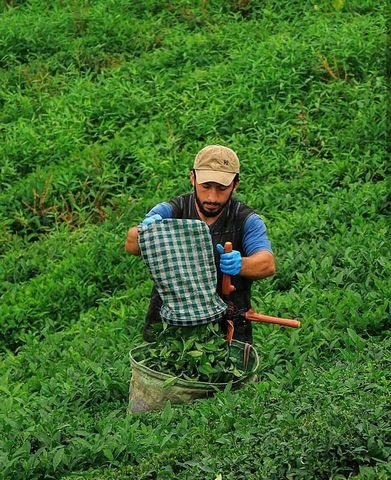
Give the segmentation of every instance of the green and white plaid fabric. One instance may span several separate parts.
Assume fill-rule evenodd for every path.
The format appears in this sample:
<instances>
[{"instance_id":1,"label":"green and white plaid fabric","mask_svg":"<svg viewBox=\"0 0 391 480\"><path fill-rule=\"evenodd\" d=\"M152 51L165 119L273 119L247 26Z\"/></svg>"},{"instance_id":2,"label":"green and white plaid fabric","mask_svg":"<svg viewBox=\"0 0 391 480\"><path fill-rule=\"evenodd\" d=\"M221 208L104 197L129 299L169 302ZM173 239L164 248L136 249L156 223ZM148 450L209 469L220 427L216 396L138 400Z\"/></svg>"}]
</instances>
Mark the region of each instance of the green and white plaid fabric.
<instances>
[{"instance_id":1,"label":"green and white plaid fabric","mask_svg":"<svg viewBox=\"0 0 391 480\"><path fill-rule=\"evenodd\" d=\"M216 292L217 276L214 262L213 247L208 227L204 222L198 220L184 219L165 219L144 227L139 233L139 244L142 257L148 267L163 302L160 314L163 320L172 325L183 326L194 326L216 321L222 317L227 307Z\"/></svg>"}]
</instances>

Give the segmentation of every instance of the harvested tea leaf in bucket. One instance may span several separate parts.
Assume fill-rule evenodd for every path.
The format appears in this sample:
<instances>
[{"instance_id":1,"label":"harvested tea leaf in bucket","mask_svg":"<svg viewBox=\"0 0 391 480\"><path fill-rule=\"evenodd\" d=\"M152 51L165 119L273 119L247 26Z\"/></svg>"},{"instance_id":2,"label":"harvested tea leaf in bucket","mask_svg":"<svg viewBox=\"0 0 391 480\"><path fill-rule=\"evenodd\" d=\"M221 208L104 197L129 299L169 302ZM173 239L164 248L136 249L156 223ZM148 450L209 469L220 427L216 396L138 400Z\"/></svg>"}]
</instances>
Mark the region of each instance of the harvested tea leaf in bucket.
<instances>
[{"instance_id":1,"label":"harvested tea leaf in bucket","mask_svg":"<svg viewBox=\"0 0 391 480\"><path fill-rule=\"evenodd\" d=\"M237 349L231 348L222 335L218 324L210 324L192 327L176 327L165 324L155 324L156 339L153 343L145 344L144 348L138 350L134 358L138 363L158 372L177 378L193 381L215 383L223 383L245 376L245 371L243 365L243 359L239 357Z\"/></svg>"},{"instance_id":2,"label":"harvested tea leaf in bucket","mask_svg":"<svg viewBox=\"0 0 391 480\"><path fill-rule=\"evenodd\" d=\"M259 359L256 351L252 345L234 340L229 346L222 335L218 325L211 324L194 327L178 327L156 324L157 331L155 341L151 343L146 343L133 348L129 353L132 369L132 373L129 390L129 413L146 412L163 408L166 402L177 403L185 403L210 396L226 387L228 383L232 383L232 389L237 389L246 384L256 380L256 374L259 364Z\"/></svg>"}]
</instances>

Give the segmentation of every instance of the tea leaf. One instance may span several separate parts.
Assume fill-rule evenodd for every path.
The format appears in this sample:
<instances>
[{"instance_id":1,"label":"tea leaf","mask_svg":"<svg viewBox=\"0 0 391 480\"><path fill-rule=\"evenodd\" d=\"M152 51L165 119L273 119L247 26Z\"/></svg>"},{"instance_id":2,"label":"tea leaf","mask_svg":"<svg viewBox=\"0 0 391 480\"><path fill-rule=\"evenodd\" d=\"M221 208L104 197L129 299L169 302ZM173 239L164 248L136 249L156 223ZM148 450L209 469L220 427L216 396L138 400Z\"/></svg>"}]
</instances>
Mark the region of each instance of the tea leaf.
<instances>
[{"instance_id":1,"label":"tea leaf","mask_svg":"<svg viewBox=\"0 0 391 480\"><path fill-rule=\"evenodd\" d=\"M105 449L104 447L102 451L105 456L108 460L113 461L114 458L113 455L112 451L108 448L106 447Z\"/></svg>"},{"instance_id":2,"label":"tea leaf","mask_svg":"<svg viewBox=\"0 0 391 480\"><path fill-rule=\"evenodd\" d=\"M178 377L174 376L165 380L163 384L163 388L168 388L176 384L178 380Z\"/></svg>"},{"instance_id":3,"label":"tea leaf","mask_svg":"<svg viewBox=\"0 0 391 480\"><path fill-rule=\"evenodd\" d=\"M56 471L59 465L62 461L64 457L64 448L58 448L54 454L52 462L54 472L55 471Z\"/></svg>"},{"instance_id":4,"label":"tea leaf","mask_svg":"<svg viewBox=\"0 0 391 480\"><path fill-rule=\"evenodd\" d=\"M194 350L192 351L188 351L187 354L194 358L198 358L202 356L203 354L203 352L202 351Z\"/></svg>"},{"instance_id":5,"label":"tea leaf","mask_svg":"<svg viewBox=\"0 0 391 480\"><path fill-rule=\"evenodd\" d=\"M173 411L170 400L167 400L167 401L163 410L162 409L161 418L164 425L168 425L171 421L173 417Z\"/></svg>"}]
</instances>

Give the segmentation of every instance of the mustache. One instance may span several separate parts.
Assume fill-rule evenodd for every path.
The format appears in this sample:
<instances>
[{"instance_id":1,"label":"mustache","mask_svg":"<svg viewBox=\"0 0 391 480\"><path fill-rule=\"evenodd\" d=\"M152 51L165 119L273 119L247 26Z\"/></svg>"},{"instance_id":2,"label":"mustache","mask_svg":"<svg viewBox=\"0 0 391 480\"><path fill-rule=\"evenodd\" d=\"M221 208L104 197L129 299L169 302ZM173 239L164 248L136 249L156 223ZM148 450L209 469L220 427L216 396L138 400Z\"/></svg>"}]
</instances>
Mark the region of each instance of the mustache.
<instances>
[{"instance_id":1,"label":"mustache","mask_svg":"<svg viewBox=\"0 0 391 480\"><path fill-rule=\"evenodd\" d=\"M204 202L201 204L208 206L221 206L222 204L218 202Z\"/></svg>"}]
</instances>

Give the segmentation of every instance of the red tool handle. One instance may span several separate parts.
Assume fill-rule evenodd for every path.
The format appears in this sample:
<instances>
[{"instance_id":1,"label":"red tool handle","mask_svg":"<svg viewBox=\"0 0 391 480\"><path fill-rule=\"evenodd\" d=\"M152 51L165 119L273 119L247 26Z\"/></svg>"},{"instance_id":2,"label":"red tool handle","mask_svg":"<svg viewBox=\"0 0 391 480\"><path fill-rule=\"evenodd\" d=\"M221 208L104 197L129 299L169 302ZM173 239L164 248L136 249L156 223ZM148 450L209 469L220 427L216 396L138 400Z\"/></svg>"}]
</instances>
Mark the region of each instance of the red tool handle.
<instances>
[{"instance_id":1,"label":"red tool handle","mask_svg":"<svg viewBox=\"0 0 391 480\"><path fill-rule=\"evenodd\" d=\"M234 325L232 317L233 313L233 309L228 306L227 315L227 328L226 339L229 345L231 343L233 338L234 332ZM223 274L222 279L222 292L223 296L228 297L231 293L235 291L235 287L231 283L231 277L227 274ZM233 247L231 242L225 242L224 247L224 253L228 253L232 252Z\"/></svg>"},{"instance_id":2,"label":"red tool handle","mask_svg":"<svg viewBox=\"0 0 391 480\"><path fill-rule=\"evenodd\" d=\"M261 322L277 324L294 328L299 328L301 325L300 321L288 319L276 317L260 314L255 312L250 308L244 315L247 320Z\"/></svg>"},{"instance_id":3,"label":"red tool handle","mask_svg":"<svg viewBox=\"0 0 391 480\"><path fill-rule=\"evenodd\" d=\"M227 274L223 274L222 281L222 294L228 296L234 291L235 291L235 287L231 284L231 279L230 275ZM224 247L224 253L228 253L232 252L233 247L231 242L225 242Z\"/></svg>"}]
</instances>

